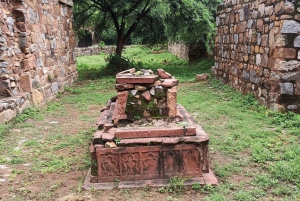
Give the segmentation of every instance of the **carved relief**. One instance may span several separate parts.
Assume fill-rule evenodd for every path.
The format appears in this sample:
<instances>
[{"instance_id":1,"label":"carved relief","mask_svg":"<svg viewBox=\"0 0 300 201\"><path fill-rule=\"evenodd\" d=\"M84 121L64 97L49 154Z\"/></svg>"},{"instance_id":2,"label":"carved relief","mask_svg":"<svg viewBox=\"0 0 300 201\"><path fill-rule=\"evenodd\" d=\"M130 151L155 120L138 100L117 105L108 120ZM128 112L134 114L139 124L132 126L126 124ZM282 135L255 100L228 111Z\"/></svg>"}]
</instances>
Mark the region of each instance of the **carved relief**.
<instances>
[{"instance_id":1,"label":"carved relief","mask_svg":"<svg viewBox=\"0 0 300 201\"><path fill-rule=\"evenodd\" d=\"M201 168L201 164L199 159L200 157L199 151L195 150L189 150L187 151L183 151L183 167L184 171L188 172L201 171L200 166Z\"/></svg>"},{"instance_id":2,"label":"carved relief","mask_svg":"<svg viewBox=\"0 0 300 201\"><path fill-rule=\"evenodd\" d=\"M119 175L118 164L118 156L116 155L101 155L101 167L102 177L117 176Z\"/></svg>"},{"instance_id":3,"label":"carved relief","mask_svg":"<svg viewBox=\"0 0 300 201\"><path fill-rule=\"evenodd\" d=\"M147 175L151 175L156 174L158 173L158 169L159 153L157 152L152 152L148 153L143 153L141 159L141 166L142 174Z\"/></svg>"},{"instance_id":4,"label":"carved relief","mask_svg":"<svg viewBox=\"0 0 300 201\"><path fill-rule=\"evenodd\" d=\"M122 166L122 175L134 175L139 174L139 158L137 153L133 153L131 154L122 154L121 160Z\"/></svg>"},{"instance_id":5,"label":"carved relief","mask_svg":"<svg viewBox=\"0 0 300 201\"><path fill-rule=\"evenodd\" d=\"M167 151L169 152L164 152L163 157L164 155L164 172L167 173L172 173L179 172L180 170L179 162L180 158L179 155L179 151Z\"/></svg>"}]
</instances>

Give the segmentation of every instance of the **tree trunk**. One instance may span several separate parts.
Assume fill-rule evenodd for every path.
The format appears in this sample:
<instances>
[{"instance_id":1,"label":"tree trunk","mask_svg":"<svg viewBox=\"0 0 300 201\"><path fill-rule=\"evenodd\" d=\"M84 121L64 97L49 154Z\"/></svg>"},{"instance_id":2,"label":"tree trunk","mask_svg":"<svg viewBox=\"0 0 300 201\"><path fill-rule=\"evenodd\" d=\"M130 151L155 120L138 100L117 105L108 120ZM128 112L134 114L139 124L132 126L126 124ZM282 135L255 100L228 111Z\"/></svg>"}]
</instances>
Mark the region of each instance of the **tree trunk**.
<instances>
[{"instance_id":1,"label":"tree trunk","mask_svg":"<svg viewBox=\"0 0 300 201\"><path fill-rule=\"evenodd\" d=\"M121 34L118 38L117 46L116 50L116 54L120 56L121 58L123 48L124 46L125 41L124 40L124 34Z\"/></svg>"}]
</instances>

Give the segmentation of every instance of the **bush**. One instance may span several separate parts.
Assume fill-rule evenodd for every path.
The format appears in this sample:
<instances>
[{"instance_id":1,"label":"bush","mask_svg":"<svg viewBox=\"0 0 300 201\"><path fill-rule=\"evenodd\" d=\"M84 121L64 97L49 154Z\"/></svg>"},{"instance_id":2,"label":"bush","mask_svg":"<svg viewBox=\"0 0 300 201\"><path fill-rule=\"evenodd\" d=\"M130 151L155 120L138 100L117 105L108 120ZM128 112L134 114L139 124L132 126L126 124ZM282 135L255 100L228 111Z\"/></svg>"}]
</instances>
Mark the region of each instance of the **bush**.
<instances>
[{"instance_id":1,"label":"bush","mask_svg":"<svg viewBox=\"0 0 300 201\"><path fill-rule=\"evenodd\" d=\"M110 54L108 58L108 63L106 67L102 70L101 75L113 75L117 73L134 67L133 63L129 58L123 57L118 56L120 55L114 54Z\"/></svg>"}]
</instances>

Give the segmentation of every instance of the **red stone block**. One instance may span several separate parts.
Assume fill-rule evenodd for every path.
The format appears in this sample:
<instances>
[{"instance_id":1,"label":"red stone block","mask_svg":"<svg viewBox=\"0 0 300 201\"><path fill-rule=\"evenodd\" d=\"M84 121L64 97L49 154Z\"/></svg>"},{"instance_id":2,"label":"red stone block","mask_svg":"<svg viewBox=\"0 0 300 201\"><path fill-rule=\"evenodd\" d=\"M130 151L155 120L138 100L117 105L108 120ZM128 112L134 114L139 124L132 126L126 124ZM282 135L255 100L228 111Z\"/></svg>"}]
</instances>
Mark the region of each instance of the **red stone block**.
<instances>
[{"instance_id":1,"label":"red stone block","mask_svg":"<svg viewBox=\"0 0 300 201\"><path fill-rule=\"evenodd\" d=\"M106 123L109 112L109 110L104 110L100 115L96 123L96 125L97 125L99 129L103 129L104 124Z\"/></svg>"},{"instance_id":2,"label":"red stone block","mask_svg":"<svg viewBox=\"0 0 300 201\"><path fill-rule=\"evenodd\" d=\"M179 83L177 79L165 79L161 84L161 86L169 88L175 86L179 84L177 83Z\"/></svg>"},{"instance_id":3,"label":"red stone block","mask_svg":"<svg viewBox=\"0 0 300 201\"><path fill-rule=\"evenodd\" d=\"M148 128L150 127L139 127L137 128L118 128L116 131L116 138L127 139L134 138L138 138L157 137L167 137L184 136L184 128L180 127L154 127Z\"/></svg>"},{"instance_id":4,"label":"red stone block","mask_svg":"<svg viewBox=\"0 0 300 201\"><path fill-rule=\"evenodd\" d=\"M163 79L169 79L173 77L168 73L162 69L157 69L157 72L159 76Z\"/></svg>"},{"instance_id":5,"label":"red stone block","mask_svg":"<svg viewBox=\"0 0 300 201\"><path fill-rule=\"evenodd\" d=\"M188 144L180 144L182 145L162 146L152 146L148 147L144 146L109 149L103 148L97 148L96 152L98 168L98 182L106 182L115 181L115 179L123 181L129 181L153 179L161 179L170 178L176 175L180 175L186 177L199 177L203 176L202 170L205 163L206 157L202 157L205 152L200 151L198 145Z\"/></svg>"},{"instance_id":6,"label":"red stone block","mask_svg":"<svg viewBox=\"0 0 300 201\"><path fill-rule=\"evenodd\" d=\"M185 129L185 135L188 136L195 136L196 134L196 127L192 126L186 126Z\"/></svg>"},{"instance_id":7,"label":"red stone block","mask_svg":"<svg viewBox=\"0 0 300 201\"><path fill-rule=\"evenodd\" d=\"M115 135L116 129L117 128L113 127L111 128L105 132L102 133L102 140L105 141L113 141L115 139Z\"/></svg>"},{"instance_id":8,"label":"red stone block","mask_svg":"<svg viewBox=\"0 0 300 201\"><path fill-rule=\"evenodd\" d=\"M117 104L118 112L118 116L119 114L118 118L119 120L126 116L127 119L127 117L125 112L126 110L126 106L127 100L129 93L129 91L121 91L123 92L118 92L118 106Z\"/></svg>"},{"instance_id":9,"label":"red stone block","mask_svg":"<svg viewBox=\"0 0 300 201\"><path fill-rule=\"evenodd\" d=\"M147 100L150 101L151 99L151 95L149 91L148 90L146 91L141 95Z\"/></svg>"}]
</instances>

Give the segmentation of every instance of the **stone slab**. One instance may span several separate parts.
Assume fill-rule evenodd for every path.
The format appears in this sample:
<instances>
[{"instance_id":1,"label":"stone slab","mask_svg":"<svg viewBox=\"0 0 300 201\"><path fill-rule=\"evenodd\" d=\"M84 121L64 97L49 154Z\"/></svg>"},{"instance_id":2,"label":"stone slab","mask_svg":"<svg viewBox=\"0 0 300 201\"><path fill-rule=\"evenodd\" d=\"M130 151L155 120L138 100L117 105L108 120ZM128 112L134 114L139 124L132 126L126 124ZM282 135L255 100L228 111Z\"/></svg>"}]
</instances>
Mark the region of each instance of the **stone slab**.
<instances>
[{"instance_id":1,"label":"stone slab","mask_svg":"<svg viewBox=\"0 0 300 201\"><path fill-rule=\"evenodd\" d=\"M109 182L98 183L94 183L90 182L93 176L91 174L91 169L88 170L88 171L82 187L83 190L87 190L89 191L93 189L96 190L106 190L119 189L140 188L150 187L153 188L167 187L170 181L169 179L157 179L149 180L131 181ZM218 185L218 182L212 171L210 169L209 173L203 173L203 177L198 177L186 179L183 185L187 188L191 188L193 184L198 183L202 186L209 185Z\"/></svg>"},{"instance_id":2,"label":"stone slab","mask_svg":"<svg viewBox=\"0 0 300 201\"><path fill-rule=\"evenodd\" d=\"M135 75L117 74L116 78L116 82L119 83L123 83L132 84L130 83L139 84L149 84L153 83L159 79L159 76L157 75Z\"/></svg>"},{"instance_id":3,"label":"stone slab","mask_svg":"<svg viewBox=\"0 0 300 201\"><path fill-rule=\"evenodd\" d=\"M188 137L190 136L187 136L183 137L173 137L149 138L145 138L125 139L121 139L118 145L122 147L123 146L143 145L165 145L169 144L170 145L174 145L182 143L190 143L199 144L203 142L209 141L209 139L208 137L196 136Z\"/></svg>"},{"instance_id":4,"label":"stone slab","mask_svg":"<svg viewBox=\"0 0 300 201\"><path fill-rule=\"evenodd\" d=\"M128 128L117 128L115 136L116 136L116 138L126 139L137 138L158 137L169 137L184 136L185 132L185 129L182 127L169 127L163 126L165 127L160 126L162 127L148 127Z\"/></svg>"}]
</instances>

